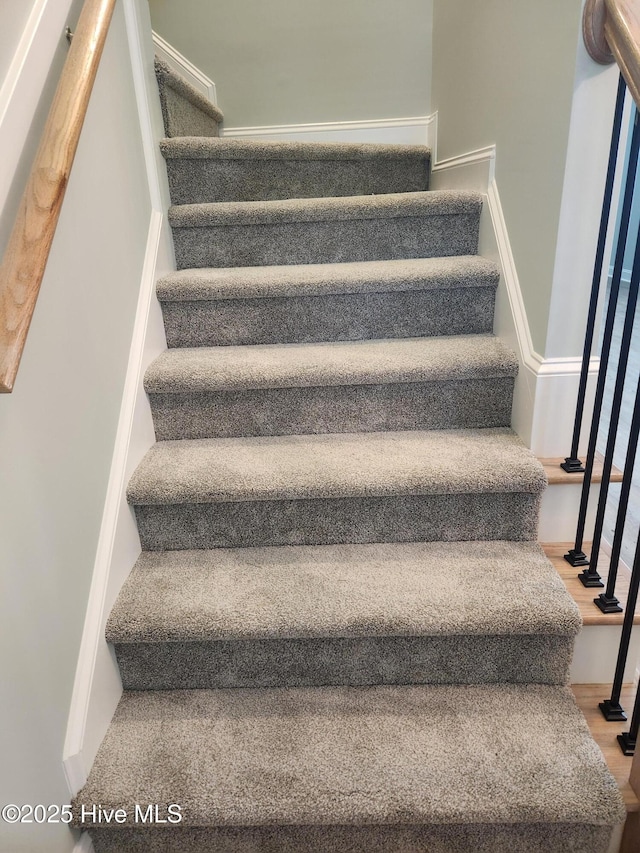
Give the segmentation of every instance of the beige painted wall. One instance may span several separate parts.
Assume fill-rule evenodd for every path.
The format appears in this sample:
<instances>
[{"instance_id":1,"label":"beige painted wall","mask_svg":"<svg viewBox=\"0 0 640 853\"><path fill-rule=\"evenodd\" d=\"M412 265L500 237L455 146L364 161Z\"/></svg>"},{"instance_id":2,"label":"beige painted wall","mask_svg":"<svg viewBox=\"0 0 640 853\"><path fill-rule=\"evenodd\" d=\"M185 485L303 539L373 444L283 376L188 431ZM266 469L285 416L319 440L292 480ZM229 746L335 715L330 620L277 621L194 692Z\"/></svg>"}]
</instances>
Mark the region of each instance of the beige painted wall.
<instances>
[{"instance_id":1,"label":"beige painted wall","mask_svg":"<svg viewBox=\"0 0 640 853\"><path fill-rule=\"evenodd\" d=\"M62 761L68 714L122 396L151 210L122 7L119 1L99 71L14 393L0 398L0 670L3 679L0 703L0 803L60 804L70 802ZM0 822L0 851L70 853L75 843L66 825L10 825Z\"/></svg>"},{"instance_id":2,"label":"beige painted wall","mask_svg":"<svg viewBox=\"0 0 640 853\"><path fill-rule=\"evenodd\" d=\"M219 103L227 126L254 126L369 119L423 115L430 112L431 38L432 0L268 0L149 0L153 28L216 82Z\"/></svg>"},{"instance_id":3,"label":"beige painted wall","mask_svg":"<svg viewBox=\"0 0 640 853\"><path fill-rule=\"evenodd\" d=\"M0 5L0 84L4 78L11 62L28 17L37 0L1 0Z\"/></svg>"},{"instance_id":4,"label":"beige painted wall","mask_svg":"<svg viewBox=\"0 0 640 853\"><path fill-rule=\"evenodd\" d=\"M520 281L534 346L538 353L544 353L553 275L580 27L581 0L536 0L435 0L432 107L438 110L438 157L443 159L496 143L496 178Z\"/></svg>"}]
</instances>

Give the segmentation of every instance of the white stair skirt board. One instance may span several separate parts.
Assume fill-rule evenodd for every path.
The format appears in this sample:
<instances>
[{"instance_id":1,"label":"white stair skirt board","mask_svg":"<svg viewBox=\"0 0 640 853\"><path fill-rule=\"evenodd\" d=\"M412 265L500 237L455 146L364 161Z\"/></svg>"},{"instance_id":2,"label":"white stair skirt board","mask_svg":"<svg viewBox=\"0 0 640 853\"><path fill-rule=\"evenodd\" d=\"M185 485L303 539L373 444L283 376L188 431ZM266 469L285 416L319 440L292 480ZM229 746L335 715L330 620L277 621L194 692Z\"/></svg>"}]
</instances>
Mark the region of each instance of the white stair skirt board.
<instances>
[{"instance_id":1,"label":"white stair skirt board","mask_svg":"<svg viewBox=\"0 0 640 853\"><path fill-rule=\"evenodd\" d=\"M495 261L501 267L501 279L497 293L494 332L517 352L521 364L514 395L513 427L539 457L559 457L567 455L570 449L581 364L581 357L546 359L536 352L533 346L519 281L495 178L496 146L490 146L470 153L434 163L431 189L473 189L487 194L481 220L479 254ZM591 358L580 452L585 450L599 359Z\"/></svg>"},{"instance_id":2,"label":"white stair skirt board","mask_svg":"<svg viewBox=\"0 0 640 853\"><path fill-rule=\"evenodd\" d=\"M615 670L622 628L622 625L587 625L582 628L576 639L573 659L570 671L570 680L572 684L588 683L611 684ZM632 634L624 677L624 683L631 683L635 681L637 661L640 657L640 633L636 630ZM631 708L626 708L630 720ZM594 598L598 591L594 589Z\"/></svg>"},{"instance_id":3,"label":"white stair skirt board","mask_svg":"<svg viewBox=\"0 0 640 853\"><path fill-rule=\"evenodd\" d=\"M428 116L308 124L273 126L223 128L221 136L229 138L248 138L256 140L322 142L388 143L428 145L435 153L437 114Z\"/></svg>"},{"instance_id":4,"label":"white stair skirt board","mask_svg":"<svg viewBox=\"0 0 640 853\"><path fill-rule=\"evenodd\" d=\"M217 99L215 83L205 74L158 34L153 31L153 41L155 53L174 70L180 74L209 100L217 106Z\"/></svg>"},{"instance_id":5,"label":"white stair skirt board","mask_svg":"<svg viewBox=\"0 0 640 853\"><path fill-rule=\"evenodd\" d=\"M88 833L84 832L80 837L78 841L74 846L73 853L94 853L94 847L90 837Z\"/></svg>"},{"instance_id":6,"label":"white stair skirt board","mask_svg":"<svg viewBox=\"0 0 640 853\"><path fill-rule=\"evenodd\" d=\"M565 542L574 541L582 488L582 479L578 476L575 484L565 483L549 485L542 497L539 526L539 540L546 543ZM585 541L591 541L594 525L599 493L599 484L591 484L585 531Z\"/></svg>"},{"instance_id":7,"label":"white stair skirt board","mask_svg":"<svg viewBox=\"0 0 640 853\"><path fill-rule=\"evenodd\" d=\"M136 95L138 103L152 209L129 359L107 492L74 684L63 754L64 771L72 796L83 786L122 693L122 687L118 667L105 639L105 624L113 603L141 550L136 523L126 499L126 485L132 472L156 439L147 399L143 386L143 376L147 366L167 347L160 307L155 295L155 281L175 267L171 238L164 212L169 206L168 186L157 143L162 135L162 118L157 97L147 4L144 0L123 0ZM78 848L83 853L90 853L93 846Z\"/></svg>"}]
</instances>

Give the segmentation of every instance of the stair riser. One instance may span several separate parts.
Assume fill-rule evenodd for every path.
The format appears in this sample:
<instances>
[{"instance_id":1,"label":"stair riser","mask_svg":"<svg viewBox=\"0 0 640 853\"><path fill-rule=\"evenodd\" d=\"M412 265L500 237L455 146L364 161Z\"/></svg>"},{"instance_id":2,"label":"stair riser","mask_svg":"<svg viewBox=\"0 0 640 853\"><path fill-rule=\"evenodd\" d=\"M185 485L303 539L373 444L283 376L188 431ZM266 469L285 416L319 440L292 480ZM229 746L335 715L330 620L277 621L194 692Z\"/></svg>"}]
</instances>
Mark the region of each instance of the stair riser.
<instances>
[{"instance_id":1,"label":"stair riser","mask_svg":"<svg viewBox=\"0 0 640 853\"><path fill-rule=\"evenodd\" d=\"M418 258L475 254L477 250L479 214L462 214L319 221L270 224L187 227L173 227L177 268L221 267L304 264Z\"/></svg>"},{"instance_id":2,"label":"stair riser","mask_svg":"<svg viewBox=\"0 0 640 853\"><path fill-rule=\"evenodd\" d=\"M287 160L231 159L227 160L174 158L167 159L167 168L172 204L178 204L352 196L428 190L428 160L424 158L385 158L345 161L309 160L303 161Z\"/></svg>"},{"instance_id":3,"label":"stair riser","mask_svg":"<svg viewBox=\"0 0 640 853\"><path fill-rule=\"evenodd\" d=\"M201 301L163 302L162 307L168 347L182 347L330 341L491 333L493 325L495 286L382 293Z\"/></svg>"},{"instance_id":4,"label":"stair riser","mask_svg":"<svg viewBox=\"0 0 640 853\"><path fill-rule=\"evenodd\" d=\"M135 509L143 550L171 550L299 544L369 543L374 542L498 540L527 541L535 540L540 498L530 494L512 493L470 494L230 502L226 503L137 505Z\"/></svg>"},{"instance_id":5,"label":"stair riser","mask_svg":"<svg viewBox=\"0 0 640 853\"><path fill-rule=\"evenodd\" d=\"M499 825L485 824L348 826L285 826L180 828L98 829L90 831L96 853L227 853L372 853L466 853L471 850L477 853L599 853L606 851L612 829L606 826L534 822L530 824Z\"/></svg>"},{"instance_id":6,"label":"stair riser","mask_svg":"<svg viewBox=\"0 0 640 853\"><path fill-rule=\"evenodd\" d=\"M257 436L424 429L497 427L510 425L513 378L496 378L485 380L477 380L303 388L286 388L223 392L178 394L149 394L157 440L211 438L216 437Z\"/></svg>"},{"instance_id":7,"label":"stair riser","mask_svg":"<svg viewBox=\"0 0 640 853\"><path fill-rule=\"evenodd\" d=\"M219 124L214 119L169 86L164 86L162 94L163 115L165 123L165 132L168 137L196 136L219 137Z\"/></svg>"},{"instance_id":8,"label":"stair riser","mask_svg":"<svg viewBox=\"0 0 640 853\"><path fill-rule=\"evenodd\" d=\"M115 648L124 688L134 690L303 687L331 685L354 686L393 684L436 684L527 683L564 684L567 680L573 645L573 638L543 635L469 636L448 637L341 638L116 644Z\"/></svg>"}]
</instances>

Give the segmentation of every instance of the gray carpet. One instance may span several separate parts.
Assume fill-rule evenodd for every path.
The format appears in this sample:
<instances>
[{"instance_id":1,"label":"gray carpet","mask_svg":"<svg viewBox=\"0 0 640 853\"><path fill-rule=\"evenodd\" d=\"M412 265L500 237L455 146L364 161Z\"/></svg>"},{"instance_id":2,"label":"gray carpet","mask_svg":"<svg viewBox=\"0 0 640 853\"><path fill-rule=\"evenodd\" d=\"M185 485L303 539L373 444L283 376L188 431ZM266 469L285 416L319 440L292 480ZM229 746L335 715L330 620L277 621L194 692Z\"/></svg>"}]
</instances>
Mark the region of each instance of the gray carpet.
<instances>
[{"instance_id":1,"label":"gray carpet","mask_svg":"<svg viewBox=\"0 0 640 853\"><path fill-rule=\"evenodd\" d=\"M187 269L172 274L158 282L158 296L161 302L169 347L189 347L265 343L326 341L487 333L492 331L495 293L498 280L497 267L486 260L471 256L456 256L449 258L406 259L369 262L265 267Z\"/></svg>"},{"instance_id":2,"label":"gray carpet","mask_svg":"<svg viewBox=\"0 0 640 853\"><path fill-rule=\"evenodd\" d=\"M507 426L510 422L510 398L518 365L512 354L493 337L461 336L331 343L187 348L171 349L148 369L144 384L150 399L158 440L260 435L359 432L368 431Z\"/></svg>"},{"instance_id":3,"label":"gray carpet","mask_svg":"<svg viewBox=\"0 0 640 853\"><path fill-rule=\"evenodd\" d=\"M143 554L122 591L109 620L106 637L114 643L125 687L132 689L329 684L504 682L565 683L580 613L547 559L535 543L477 543L470 555L468 545L437 543L390 545L263 548L208 551L180 551ZM550 594L559 601L555 611L547 606ZM474 605L481 598L485 607Z\"/></svg>"},{"instance_id":4,"label":"gray carpet","mask_svg":"<svg viewBox=\"0 0 640 853\"><path fill-rule=\"evenodd\" d=\"M205 137L219 137L219 127L223 120L223 113L201 93L163 61L155 57L155 68L166 137L200 136Z\"/></svg>"},{"instance_id":5,"label":"gray carpet","mask_svg":"<svg viewBox=\"0 0 640 853\"><path fill-rule=\"evenodd\" d=\"M333 826L379 825L386 834L394 825L451 826L525 824L537 835L541 850L549 848L545 839L547 826L558 823L592 827L602 845L601 826L610 826L625 818L618 792L568 688L536 685L432 686L398 687L126 692L95 762L93 774L74 805L101 803L104 808L121 807L133 816L135 803L157 802L182 804L185 827Z\"/></svg>"},{"instance_id":6,"label":"gray carpet","mask_svg":"<svg viewBox=\"0 0 640 853\"><path fill-rule=\"evenodd\" d=\"M136 469L127 487L144 551L116 600L107 627L126 689L85 787L75 800L76 824L92 825L81 805L124 808L126 824L91 828L96 853L468 853L606 853L612 828L625 818L619 791L566 685L580 617L576 606L535 540L545 476L541 465L509 427L517 359L491 332L498 268L476 255L482 199L476 192L428 192L430 154L424 147L268 143L218 139L221 115L167 68L157 67L167 138L162 144L174 205L169 212L179 270L157 283L170 349L150 366L144 379L158 440ZM135 804L181 805L183 821L157 826L136 819Z\"/></svg>"},{"instance_id":7,"label":"gray carpet","mask_svg":"<svg viewBox=\"0 0 640 853\"><path fill-rule=\"evenodd\" d=\"M423 191L428 189L430 154L429 148L400 145L370 145L339 143L293 143L259 142L230 139L215 140L191 137L165 140L160 147L166 160L172 202L177 205L208 202L266 200L292 198L312 198L334 196L356 196L372 194Z\"/></svg>"},{"instance_id":8,"label":"gray carpet","mask_svg":"<svg viewBox=\"0 0 640 853\"><path fill-rule=\"evenodd\" d=\"M224 267L349 262L475 254L477 248L481 198L478 193L457 191L393 193L337 198L290 199L279 201L255 201L181 205L170 208L169 218L173 231L177 267Z\"/></svg>"}]
</instances>

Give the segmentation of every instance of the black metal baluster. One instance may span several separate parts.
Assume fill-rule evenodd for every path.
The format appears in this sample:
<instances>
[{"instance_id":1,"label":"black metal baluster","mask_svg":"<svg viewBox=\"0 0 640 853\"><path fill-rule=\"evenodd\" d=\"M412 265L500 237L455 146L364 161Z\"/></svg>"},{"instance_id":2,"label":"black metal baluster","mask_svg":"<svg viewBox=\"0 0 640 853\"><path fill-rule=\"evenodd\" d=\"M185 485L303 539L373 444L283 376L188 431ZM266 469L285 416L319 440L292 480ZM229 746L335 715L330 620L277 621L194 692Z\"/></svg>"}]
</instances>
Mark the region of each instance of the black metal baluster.
<instances>
[{"instance_id":1,"label":"black metal baluster","mask_svg":"<svg viewBox=\"0 0 640 853\"><path fill-rule=\"evenodd\" d=\"M634 756L638 733L640 725L640 687L636 695L632 714L632 718L629 731L621 733L617 737L618 742L625 756Z\"/></svg>"},{"instance_id":2,"label":"black metal baluster","mask_svg":"<svg viewBox=\"0 0 640 853\"><path fill-rule=\"evenodd\" d=\"M574 547L563 557L573 566L589 566L578 577L585 587L604 587L597 570L592 571L587 558L582 549L591 482L609 358L618 297L633 198L640 145L640 124L637 110L634 105L634 122L629 159L616 253L607 309L593 411L575 542Z\"/></svg>"},{"instance_id":3,"label":"black metal baluster","mask_svg":"<svg viewBox=\"0 0 640 853\"><path fill-rule=\"evenodd\" d=\"M578 451L588 376L590 357L592 348L605 249L611 206L626 91L626 84L621 73L619 78L611 142L598 240L587 319L587 323L572 442L570 454L560 466L569 473L583 472L585 470L578 456Z\"/></svg>"},{"instance_id":4,"label":"black metal baluster","mask_svg":"<svg viewBox=\"0 0 640 853\"><path fill-rule=\"evenodd\" d=\"M593 601L605 613L623 612L615 595L615 588L625 525L626 516L631 489L638 441L640 434L640 377L639 377L634 404L628 445L624 468L622 486L617 514L606 591Z\"/></svg>"},{"instance_id":5,"label":"black metal baluster","mask_svg":"<svg viewBox=\"0 0 640 853\"><path fill-rule=\"evenodd\" d=\"M604 717L609 721L623 721L627 719L623 709L620 705L620 699L631 634L633 626L639 586L640 586L640 536L639 534L634 557L632 572L623 625L611 697L598 705ZM634 738L637 734L637 720L634 734L633 724L631 728ZM636 716L634 707L634 716Z\"/></svg>"},{"instance_id":6,"label":"black metal baluster","mask_svg":"<svg viewBox=\"0 0 640 853\"><path fill-rule=\"evenodd\" d=\"M623 395L630 348L635 318L640 278L640 241L636 240L636 244L622 336L607 439L600 490L593 537L589 572L596 574L605 515L609 485ZM599 598L594 600L597 605L601 602Z\"/></svg>"}]
</instances>

